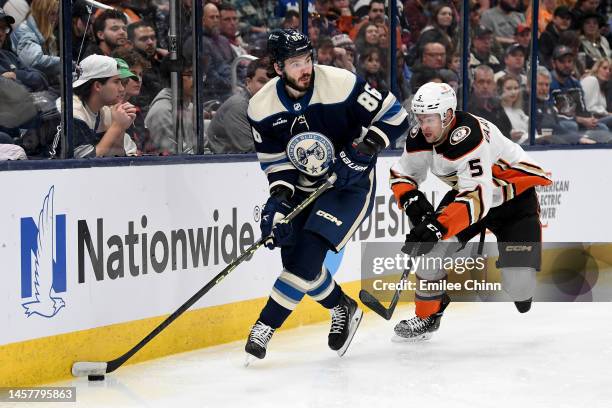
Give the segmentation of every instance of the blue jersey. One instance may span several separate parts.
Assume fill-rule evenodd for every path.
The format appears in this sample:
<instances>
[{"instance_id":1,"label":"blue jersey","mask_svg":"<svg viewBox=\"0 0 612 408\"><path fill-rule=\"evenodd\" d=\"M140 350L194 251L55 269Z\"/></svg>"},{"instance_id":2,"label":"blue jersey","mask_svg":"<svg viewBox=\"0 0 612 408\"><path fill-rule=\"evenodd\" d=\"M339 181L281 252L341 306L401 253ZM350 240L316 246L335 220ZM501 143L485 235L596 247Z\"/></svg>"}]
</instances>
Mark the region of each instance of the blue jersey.
<instances>
[{"instance_id":1,"label":"blue jersey","mask_svg":"<svg viewBox=\"0 0 612 408\"><path fill-rule=\"evenodd\" d=\"M392 145L394 141L408 130L407 112L390 92L382 92L370 87L365 81L347 70L326 66L315 65L313 69L314 84L306 94L297 100L289 97L279 77L270 81L249 101L248 114L257 153L262 169L266 174L271 188L282 183L293 190L312 191L326 175L329 165L337 153L370 130L377 133L385 142L386 146Z\"/></svg>"}]
</instances>

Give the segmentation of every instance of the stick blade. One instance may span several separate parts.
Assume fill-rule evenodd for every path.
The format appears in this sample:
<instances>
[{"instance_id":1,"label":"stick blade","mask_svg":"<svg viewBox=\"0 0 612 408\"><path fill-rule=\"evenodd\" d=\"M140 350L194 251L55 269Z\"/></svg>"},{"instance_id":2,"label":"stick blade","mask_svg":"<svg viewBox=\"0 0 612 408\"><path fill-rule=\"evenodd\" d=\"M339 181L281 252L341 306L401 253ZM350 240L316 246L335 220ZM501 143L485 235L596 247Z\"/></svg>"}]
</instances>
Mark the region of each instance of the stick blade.
<instances>
[{"instance_id":1,"label":"stick blade","mask_svg":"<svg viewBox=\"0 0 612 408\"><path fill-rule=\"evenodd\" d=\"M72 367L72 375L76 377L82 377L92 375L105 375L107 372L107 362L75 362Z\"/></svg>"},{"instance_id":2,"label":"stick blade","mask_svg":"<svg viewBox=\"0 0 612 408\"><path fill-rule=\"evenodd\" d=\"M366 291L362 289L359 293L359 297L363 304L373 311L386 320L390 320L391 316L389 312L373 295Z\"/></svg>"}]
</instances>

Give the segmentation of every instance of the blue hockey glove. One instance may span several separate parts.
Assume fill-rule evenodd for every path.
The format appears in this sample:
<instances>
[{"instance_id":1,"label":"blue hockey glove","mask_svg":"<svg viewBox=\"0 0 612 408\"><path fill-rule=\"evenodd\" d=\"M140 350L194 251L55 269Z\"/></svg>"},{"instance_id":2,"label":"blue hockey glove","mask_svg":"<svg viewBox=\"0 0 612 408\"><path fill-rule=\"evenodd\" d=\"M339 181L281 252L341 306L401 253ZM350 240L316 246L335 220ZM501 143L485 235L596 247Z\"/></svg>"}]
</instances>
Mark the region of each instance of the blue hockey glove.
<instances>
[{"instance_id":1,"label":"blue hockey glove","mask_svg":"<svg viewBox=\"0 0 612 408\"><path fill-rule=\"evenodd\" d=\"M278 190L271 195L267 201L262 212L260 226L262 237L271 237L265 241L264 245L269 249L273 249L278 246L286 244L292 234L292 228L290 223L278 223L292 211L293 207L288 200L292 192L284 186L283 190Z\"/></svg>"},{"instance_id":2,"label":"blue hockey glove","mask_svg":"<svg viewBox=\"0 0 612 408\"><path fill-rule=\"evenodd\" d=\"M368 169L370 164L373 159L373 156L368 156L360 153L352 146L351 146L340 151L332 167L332 172L336 174L337 178L333 186L340 189L355 183L361 178Z\"/></svg>"},{"instance_id":3,"label":"blue hockey glove","mask_svg":"<svg viewBox=\"0 0 612 408\"><path fill-rule=\"evenodd\" d=\"M402 251L413 256L424 255L430 252L438 241L441 240L444 235L448 230L433 217L429 217L411 230L409 234L406 235L406 239Z\"/></svg>"}]
</instances>

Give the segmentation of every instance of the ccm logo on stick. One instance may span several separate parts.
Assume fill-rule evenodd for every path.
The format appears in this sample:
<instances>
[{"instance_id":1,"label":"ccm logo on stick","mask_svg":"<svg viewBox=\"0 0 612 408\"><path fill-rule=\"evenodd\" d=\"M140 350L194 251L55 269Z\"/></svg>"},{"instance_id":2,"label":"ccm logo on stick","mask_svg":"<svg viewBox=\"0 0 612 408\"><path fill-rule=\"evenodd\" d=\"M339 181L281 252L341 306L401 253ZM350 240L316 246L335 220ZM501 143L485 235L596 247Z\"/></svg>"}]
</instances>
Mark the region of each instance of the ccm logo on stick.
<instances>
[{"instance_id":1,"label":"ccm logo on stick","mask_svg":"<svg viewBox=\"0 0 612 408\"><path fill-rule=\"evenodd\" d=\"M322 210L318 210L316 213L316 215L320 216L334 223L338 226L341 226L343 222L341 221L336 217Z\"/></svg>"}]
</instances>

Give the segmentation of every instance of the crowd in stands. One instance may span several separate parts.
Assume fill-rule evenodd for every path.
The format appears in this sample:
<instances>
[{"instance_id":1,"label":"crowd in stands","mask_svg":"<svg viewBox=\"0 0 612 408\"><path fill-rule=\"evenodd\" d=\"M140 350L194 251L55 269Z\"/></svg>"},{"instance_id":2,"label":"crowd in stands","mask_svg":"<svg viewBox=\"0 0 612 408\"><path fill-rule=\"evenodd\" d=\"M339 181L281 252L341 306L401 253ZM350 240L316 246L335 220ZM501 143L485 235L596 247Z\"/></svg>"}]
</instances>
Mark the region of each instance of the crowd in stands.
<instances>
[{"instance_id":1,"label":"crowd in stands","mask_svg":"<svg viewBox=\"0 0 612 408\"><path fill-rule=\"evenodd\" d=\"M468 111L493 121L506 136L519 143L529 143L530 91L536 92L536 142L586 144L611 142L612 109L610 4L599 0L539 0L537 84L530 84L531 0L472 0L469 13ZM195 125L192 14L193 0L178 0L177 59L169 57L170 7L168 0L102 0L106 7L95 7L86 0L72 0L73 118L74 157L191 154L198 152ZM345 69L364 77L373 88L392 91L405 107L410 108L411 97L422 84L432 81L447 82L461 95L462 26L459 0L398 0L397 40L392 45L388 7L385 0L309 0L308 5L308 34L314 46L317 63ZM300 29L299 0L205 0L202 12L201 61L205 125L205 153L242 153L254 151L246 115L249 98L268 82L266 48L267 34L276 27ZM59 0L0 0L0 89L11 81L30 95L22 103L33 105L34 109L21 109L21 123L0 122L0 145L19 145L30 158L52 156L63 147L58 142L60 113ZM390 64L395 64L396 78L390 78ZM391 46L397 51L395 61L391 61Z\"/></svg>"}]
</instances>

